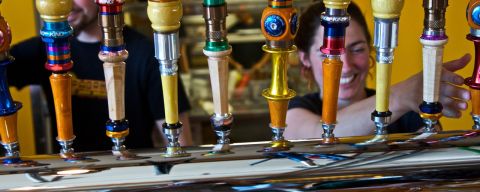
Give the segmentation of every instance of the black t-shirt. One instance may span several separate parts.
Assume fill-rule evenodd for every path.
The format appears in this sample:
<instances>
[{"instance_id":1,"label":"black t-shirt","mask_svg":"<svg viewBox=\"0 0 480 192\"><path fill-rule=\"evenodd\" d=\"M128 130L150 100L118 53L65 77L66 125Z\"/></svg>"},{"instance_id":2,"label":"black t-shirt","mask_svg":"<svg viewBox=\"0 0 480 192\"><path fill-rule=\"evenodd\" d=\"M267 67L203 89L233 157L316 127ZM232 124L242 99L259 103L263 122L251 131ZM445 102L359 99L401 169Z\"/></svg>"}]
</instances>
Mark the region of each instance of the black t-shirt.
<instances>
[{"instance_id":1,"label":"black t-shirt","mask_svg":"<svg viewBox=\"0 0 480 192\"><path fill-rule=\"evenodd\" d=\"M127 148L147 148L153 146L151 134L156 120L165 119L161 80L158 61L154 57L154 45L148 38L127 27L124 30L124 39L129 55L126 61L125 88L125 115L129 122L130 132L126 139ZM75 38L71 39L71 56L74 63L71 73L74 77L72 81L72 109L74 132L76 136L74 147L76 151L110 150L113 144L105 134L105 123L109 118L103 67L103 62L97 57L102 43L88 43L80 42ZM11 54L16 58L15 62L8 67L8 76L9 84L18 88L31 84L38 84L42 86L46 95L52 120L53 138L57 136L53 98L49 78L51 72L45 69L46 55L45 47L40 37L36 37L18 44L11 48ZM179 112L189 111L190 106L182 85L179 80Z\"/></svg>"},{"instance_id":2,"label":"black t-shirt","mask_svg":"<svg viewBox=\"0 0 480 192\"><path fill-rule=\"evenodd\" d=\"M402 133L415 132L423 126L423 121L419 114L415 112L411 111L405 114L399 119L391 124L387 127L388 133ZM289 109L296 108L302 108L308 110L317 115L322 115L322 107L323 103L320 97L318 92L314 93L310 93L303 96L298 96L292 99L289 103ZM366 89L367 98L368 97L375 95L375 90L370 89Z\"/></svg>"}]
</instances>

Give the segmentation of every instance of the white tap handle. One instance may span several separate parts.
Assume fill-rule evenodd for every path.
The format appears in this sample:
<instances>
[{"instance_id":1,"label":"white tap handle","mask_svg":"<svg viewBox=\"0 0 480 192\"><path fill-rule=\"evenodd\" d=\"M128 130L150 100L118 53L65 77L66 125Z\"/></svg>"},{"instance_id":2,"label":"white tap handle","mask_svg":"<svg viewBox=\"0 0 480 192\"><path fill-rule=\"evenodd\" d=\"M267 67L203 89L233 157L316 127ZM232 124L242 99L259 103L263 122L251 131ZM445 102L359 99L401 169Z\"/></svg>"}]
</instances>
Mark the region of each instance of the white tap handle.
<instances>
[{"instance_id":1,"label":"white tap handle","mask_svg":"<svg viewBox=\"0 0 480 192\"><path fill-rule=\"evenodd\" d=\"M223 115L228 113L228 78L229 72L228 74L229 68L228 63L229 59L228 55L231 53L232 49L227 49L229 50L221 51L217 52L204 50L204 54L208 57L208 62L211 82L212 94L214 105L214 113L217 115Z\"/></svg>"},{"instance_id":2,"label":"white tap handle","mask_svg":"<svg viewBox=\"0 0 480 192\"><path fill-rule=\"evenodd\" d=\"M447 43L448 39L440 40L432 40L420 39L420 41L423 45L423 101L432 103L439 101L439 97L440 79L442 70L443 56L444 45Z\"/></svg>"}]
</instances>

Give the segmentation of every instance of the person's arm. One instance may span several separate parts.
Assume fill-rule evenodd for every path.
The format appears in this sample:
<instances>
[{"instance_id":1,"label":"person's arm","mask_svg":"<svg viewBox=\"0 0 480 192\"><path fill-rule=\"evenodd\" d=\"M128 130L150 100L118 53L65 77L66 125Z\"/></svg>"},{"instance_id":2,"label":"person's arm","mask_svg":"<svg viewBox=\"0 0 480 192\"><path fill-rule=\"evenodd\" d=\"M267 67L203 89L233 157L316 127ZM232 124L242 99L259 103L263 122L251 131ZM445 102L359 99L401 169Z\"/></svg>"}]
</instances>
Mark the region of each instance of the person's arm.
<instances>
[{"instance_id":1,"label":"person's arm","mask_svg":"<svg viewBox=\"0 0 480 192\"><path fill-rule=\"evenodd\" d=\"M445 63L441 78L440 99L444 107L443 112L445 117L459 118L462 111L467 109L467 102L470 98L469 91L459 86L463 84L463 78L453 72L465 67L470 60L470 55L465 55L461 58L450 62ZM338 111L337 116L338 123L334 132L337 137L365 135L373 134L374 130L374 124L371 120L370 116L375 107L375 95L345 107ZM406 113L410 111L418 111L418 106L422 101L422 71L405 80L392 86L390 98L390 111L392 112L391 123L393 123ZM287 111L287 117L286 121L289 126L285 131L285 138L290 139L320 138L323 132L320 121L321 117L307 110L299 108L294 108Z\"/></svg>"},{"instance_id":2,"label":"person's arm","mask_svg":"<svg viewBox=\"0 0 480 192\"><path fill-rule=\"evenodd\" d=\"M375 97L373 96L350 105L338 111L337 116L338 123L334 131L335 136L340 137L359 135L369 135L373 133L374 124L370 119L370 115L375 106ZM297 139L316 138L320 138L323 132L322 126L320 121L322 116L315 114L308 110L300 108L294 108L287 111L287 117L286 121L288 126L284 134L287 139ZM393 118L397 118L394 112Z\"/></svg>"},{"instance_id":3,"label":"person's arm","mask_svg":"<svg viewBox=\"0 0 480 192\"><path fill-rule=\"evenodd\" d=\"M461 111L467 110L467 103L470 99L470 93L466 88L461 87L464 83L464 78L454 72L463 68L467 65L471 58L470 54L466 54L458 59L444 63L440 81L440 87L439 100L443 106L443 110L442 112L444 117L453 118L459 118L461 115ZM420 103L423 102L423 80L422 71L405 80L396 84L392 87L391 100L391 105L396 108L406 106L408 110L403 112L413 111L418 112Z\"/></svg>"},{"instance_id":4,"label":"person's arm","mask_svg":"<svg viewBox=\"0 0 480 192\"><path fill-rule=\"evenodd\" d=\"M188 112L184 112L179 114L179 118L183 125L182 128L182 132L180 136L179 141L182 146L191 146L193 145L192 134L190 127L189 117ZM168 140L163 132L162 125L165 121L166 120L162 119L160 120L156 120L156 127L159 131L159 133L162 133L162 136L164 144L166 145Z\"/></svg>"}]
</instances>

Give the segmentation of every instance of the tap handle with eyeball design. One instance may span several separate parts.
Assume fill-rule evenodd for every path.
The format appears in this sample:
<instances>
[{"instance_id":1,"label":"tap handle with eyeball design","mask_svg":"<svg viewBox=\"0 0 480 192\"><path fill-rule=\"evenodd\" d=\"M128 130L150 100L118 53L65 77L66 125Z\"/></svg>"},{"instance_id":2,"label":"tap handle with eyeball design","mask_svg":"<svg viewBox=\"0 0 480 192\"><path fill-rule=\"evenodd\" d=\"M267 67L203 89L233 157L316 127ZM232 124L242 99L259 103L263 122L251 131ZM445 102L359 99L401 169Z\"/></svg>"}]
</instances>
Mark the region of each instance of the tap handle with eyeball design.
<instances>
[{"instance_id":1,"label":"tap handle with eyeball design","mask_svg":"<svg viewBox=\"0 0 480 192\"><path fill-rule=\"evenodd\" d=\"M470 27L470 34L467 35L467 39L473 42L475 47L475 57L474 68L471 77L465 78L465 84L470 87L470 89L472 100L472 117L474 121L473 129L480 130L480 0L470 0L467 7L467 12L466 14L468 23Z\"/></svg>"},{"instance_id":2,"label":"tap handle with eyeball design","mask_svg":"<svg viewBox=\"0 0 480 192\"><path fill-rule=\"evenodd\" d=\"M7 81L7 65L14 63L14 59L9 53L10 46L12 37L10 28L4 17L0 15L0 140L6 151L6 157L2 160L4 165L17 165L22 162L20 158L20 155L18 147L17 124L17 112L22 106L22 104L13 100L9 90L9 87Z\"/></svg>"},{"instance_id":3,"label":"tap handle with eyeball design","mask_svg":"<svg viewBox=\"0 0 480 192\"><path fill-rule=\"evenodd\" d=\"M272 74L270 86L262 91L262 96L267 99L270 113L270 127L274 135L270 146L266 147L264 151L281 151L288 150L291 146L290 142L284 139L283 132L287 128L286 121L286 116L289 100L296 95L295 91L288 88L287 79L288 59L289 53L296 51L296 46L293 45L293 39L296 34L298 26L298 17L296 9L292 7L293 0L269 0L268 5L263 11L262 15L261 26L262 31L266 39L266 44L261 48L267 53L271 54L272 70Z\"/></svg>"}]
</instances>

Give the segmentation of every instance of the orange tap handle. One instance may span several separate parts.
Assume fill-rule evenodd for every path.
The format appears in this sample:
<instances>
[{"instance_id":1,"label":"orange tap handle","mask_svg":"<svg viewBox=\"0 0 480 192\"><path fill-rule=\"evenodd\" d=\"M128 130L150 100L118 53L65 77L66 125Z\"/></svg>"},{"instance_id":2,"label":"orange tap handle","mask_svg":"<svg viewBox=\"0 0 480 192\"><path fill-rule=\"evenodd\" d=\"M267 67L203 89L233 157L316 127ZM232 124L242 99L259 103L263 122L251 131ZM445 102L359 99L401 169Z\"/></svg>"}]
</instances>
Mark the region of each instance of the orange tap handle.
<instances>
[{"instance_id":1,"label":"orange tap handle","mask_svg":"<svg viewBox=\"0 0 480 192\"><path fill-rule=\"evenodd\" d=\"M476 89L470 89L472 100L471 99L472 105L472 114L476 115L480 115L480 90Z\"/></svg>"},{"instance_id":2,"label":"orange tap handle","mask_svg":"<svg viewBox=\"0 0 480 192\"><path fill-rule=\"evenodd\" d=\"M323 82L324 86L323 95L322 121L327 124L336 124L336 117L337 113L336 113L338 106L338 101L339 85L341 74L342 66L342 62L340 58L336 59L325 58L323 62Z\"/></svg>"},{"instance_id":3,"label":"orange tap handle","mask_svg":"<svg viewBox=\"0 0 480 192\"><path fill-rule=\"evenodd\" d=\"M58 74L55 73L50 76L50 82L52 86L53 97L54 99L55 110L57 126L58 137L57 139L61 141L66 141L74 139L72 119L71 89L71 80L72 76L68 73Z\"/></svg>"},{"instance_id":4,"label":"orange tap handle","mask_svg":"<svg viewBox=\"0 0 480 192\"><path fill-rule=\"evenodd\" d=\"M14 143L18 142L17 135L17 113L13 113L13 114L6 116L0 116L0 130L1 142L5 144Z\"/></svg>"},{"instance_id":5,"label":"orange tap handle","mask_svg":"<svg viewBox=\"0 0 480 192\"><path fill-rule=\"evenodd\" d=\"M286 127L286 112L288 108L288 106L289 100L268 100L268 104L270 112L271 123L271 127L279 128L283 128Z\"/></svg>"}]
</instances>

